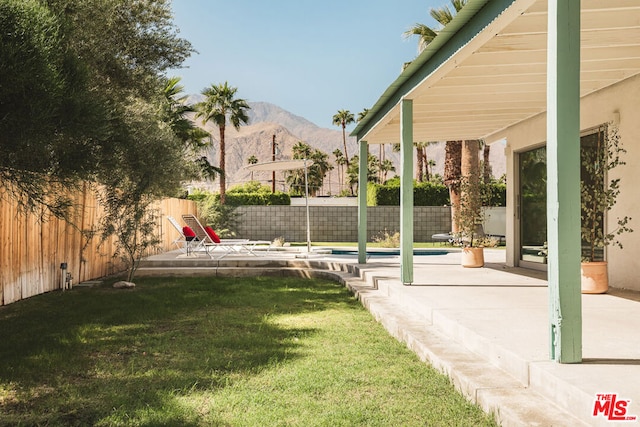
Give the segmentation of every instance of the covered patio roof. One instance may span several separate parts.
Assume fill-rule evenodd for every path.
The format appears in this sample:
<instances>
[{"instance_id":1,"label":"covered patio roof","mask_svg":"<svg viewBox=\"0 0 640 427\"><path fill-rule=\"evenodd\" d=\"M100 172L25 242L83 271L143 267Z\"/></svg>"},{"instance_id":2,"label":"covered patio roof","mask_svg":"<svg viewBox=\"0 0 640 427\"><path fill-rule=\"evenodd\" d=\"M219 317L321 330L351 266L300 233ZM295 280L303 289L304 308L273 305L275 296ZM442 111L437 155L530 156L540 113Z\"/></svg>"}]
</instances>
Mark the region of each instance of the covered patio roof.
<instances>
[{"instance_id":1,"label":"covered patio roof","mask_svg":"<svg viewBox=\"0 0 640 427\"><path fill-rule=\"evenodd\" d=\"M490 143L502 138L500 131L547 110L547 0L469 0L468 4L438 36L400 75L388 88L351 134L368 144L395 143L400 142L400 100L413 99L413 141L433 141L475 139L484 139ZM640 0L581 0L581 53L580 96L584 96L640 73Z\"/></svg>"}]
</instances>

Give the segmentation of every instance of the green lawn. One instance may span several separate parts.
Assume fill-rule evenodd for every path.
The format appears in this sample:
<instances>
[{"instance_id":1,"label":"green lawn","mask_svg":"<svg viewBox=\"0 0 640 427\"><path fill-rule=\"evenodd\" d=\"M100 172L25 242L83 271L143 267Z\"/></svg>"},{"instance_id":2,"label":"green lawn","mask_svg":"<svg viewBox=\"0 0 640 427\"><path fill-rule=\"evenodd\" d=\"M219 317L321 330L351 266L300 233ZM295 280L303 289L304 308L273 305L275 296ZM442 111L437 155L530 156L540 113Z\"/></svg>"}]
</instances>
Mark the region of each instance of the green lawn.
<instances>
[{"instance_id":1,"label":"green lawn","mask_svg":"<svg viewBox=\"0 0 640 427\"><path fill-rule=\"evenodd\" d=\"M492 418L458 394L445 376L436 372L388 334L341 285L325 280L257 278L239 279L206 278L178 279L139 279L135 290L115 290L107 286L41 295L0 308L0 425L21 425L232 426L472 426L495 425Z\"/></svg>"}]
</instances>

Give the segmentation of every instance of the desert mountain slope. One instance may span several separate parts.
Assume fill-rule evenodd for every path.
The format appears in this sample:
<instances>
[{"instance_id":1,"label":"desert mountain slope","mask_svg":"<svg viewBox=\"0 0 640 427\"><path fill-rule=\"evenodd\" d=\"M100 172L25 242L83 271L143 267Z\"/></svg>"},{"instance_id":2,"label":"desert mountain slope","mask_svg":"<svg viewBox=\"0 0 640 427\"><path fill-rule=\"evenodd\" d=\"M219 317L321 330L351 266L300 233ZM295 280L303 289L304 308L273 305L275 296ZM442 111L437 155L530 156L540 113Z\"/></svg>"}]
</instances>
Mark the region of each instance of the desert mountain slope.
<instances>
[{"instance_id":1,"label":"desert mountain slope","mask_svg":"<svg viewBox=\"0 0 640 427\"><path fill-rule=\"evenodd\" d=\"M237 131L231 126L227 126L226 138L226 154L227 186L232 186L251 180L251 174L245 168L251 156L255 156L259 162L272 161L272 142L274 134L278 150L277 159L287 159L292 157L292 147L300 140L328 154L331 164L335 159L332 153L337 148L343 151L342 132L338 126L334 129L322 128L303 118L267 102L248 102L251 108L248 112L249 124L241 127ZM203 125L201 120L196 120L192 117L195 123L211 133L213 142L212 146L206 153L213 165L219 164L219 132L217 127L211 123ZM491 160L494 176L498 177L505 173L505 159L503 145L494 143L491 150ZM428 158L437 162L433 172L442 174L444 162L444 142L427 147ZM384 148L384 158L392 160L399 172L399 154L393 152L388 144ZM347 135L347 149L350 157L358 153L356 139ZM328 177L326 186L334 189L338 188L338 170L333 170ZM271 172L255 172L253 178L266 183L271 179ZM214 191L218 189L218 182L206 184L202 183L197 185ZM375 145L370 147L370 154L380 157L380 147ZM188 98L189 104L202 100L202 95L193 95ZM283 174L279 171L276 176L278 188L282 189ZM388 177L394 176L393 171Z\"/></svg>"}]
</instances>

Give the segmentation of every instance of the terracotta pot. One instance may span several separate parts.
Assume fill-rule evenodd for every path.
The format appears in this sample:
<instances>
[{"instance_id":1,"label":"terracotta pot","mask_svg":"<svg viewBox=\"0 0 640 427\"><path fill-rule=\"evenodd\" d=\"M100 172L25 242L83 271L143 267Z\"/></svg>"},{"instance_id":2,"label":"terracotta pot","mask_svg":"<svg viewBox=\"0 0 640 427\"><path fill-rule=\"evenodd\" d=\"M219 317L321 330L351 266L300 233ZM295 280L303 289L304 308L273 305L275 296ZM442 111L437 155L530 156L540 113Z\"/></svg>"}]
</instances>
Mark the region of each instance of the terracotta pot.
<instances>
[{"instance_id":1,"label":"terracotta pot","mask_svg":"<svg viewBox=\"0 0 640 427\"><path fill-rule=\"evenodd\" d=\"M468 268L478 268L484 266L484 248L480 247L466 247L462 249L462 257L461 266Z\"/></svg>"},{"instance_id":2,"label":"terracotta pot","mask_svg":"<svg viewBox=\"0 0 640 427\"><path fill-rule=\"evenodd\" d=\"M607 262L583 262L581 265L581 292L587 294L597 294L606 293L608 289L608 283Z\"/></svg>"}]
</instances>

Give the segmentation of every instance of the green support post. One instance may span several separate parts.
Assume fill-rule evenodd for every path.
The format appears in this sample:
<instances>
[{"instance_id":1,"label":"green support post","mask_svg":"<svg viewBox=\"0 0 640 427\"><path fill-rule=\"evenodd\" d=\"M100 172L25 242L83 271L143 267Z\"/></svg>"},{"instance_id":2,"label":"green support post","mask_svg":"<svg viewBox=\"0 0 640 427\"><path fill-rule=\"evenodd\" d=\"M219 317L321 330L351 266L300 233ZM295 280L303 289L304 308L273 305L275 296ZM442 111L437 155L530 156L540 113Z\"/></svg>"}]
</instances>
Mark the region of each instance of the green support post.
<instances>
[{"instance_id":1,"label":"green support post","mask_svg":"<svg viewBox=\"0 0 640 427\"><path fill-rule=\"evenodd\" d=\"M581 244L580 231L581 204L580 193L580 0L548 0L547 138L547 201L548 277L550 296L550 324L551 358L561 363L579 363L582 359L582 327L580 273Z\"/></svg>"},{"instance_id":2,"label":"green support post","mask_svg":"<svg viewBox=\"0 0 640 427\"><path fill-rule=\"evenodd\" d=\"M401 280L403 284L409 284L413 283L413 182L413 101L408 99L402 99L401 104L401 140L400 144L401 148L400 154L401 180L400 193L401 191L400 206L401 217L400 232Z\"/></svg>"},{"instance_id":3,"label":"green support post","mask_svg":"<svg viewBox=\"0 0 640 427\"><path fill-rule=\"evenodd\" d=\"M358 189L358 261L361 265L366 263L367 224L367 179L368 161L368 145L366 141L360 141L359 150L359 174L358 178L359 182Z\"/></svg>"}]
</instances>

